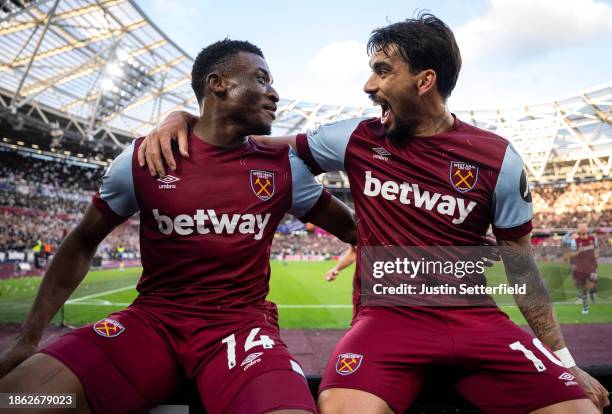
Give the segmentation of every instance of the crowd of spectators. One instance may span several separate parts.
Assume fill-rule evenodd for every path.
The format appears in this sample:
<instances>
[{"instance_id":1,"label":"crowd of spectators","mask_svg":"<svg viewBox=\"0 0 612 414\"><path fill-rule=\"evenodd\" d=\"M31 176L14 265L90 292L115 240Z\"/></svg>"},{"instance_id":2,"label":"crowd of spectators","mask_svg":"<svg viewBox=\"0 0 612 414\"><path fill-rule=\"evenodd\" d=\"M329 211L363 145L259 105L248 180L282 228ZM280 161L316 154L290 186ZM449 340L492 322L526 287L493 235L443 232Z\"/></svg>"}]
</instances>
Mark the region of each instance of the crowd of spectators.
<instances>
[{"instance_id":1,"label":"crowd of spectators","mask_svg":"<svg viewBox=\"0 0 612 414\"><path fill-rule=\"evenodd\" d=\"M85 207L98 186L104 170L100 168L90 168L83 165L71 164L20 155L12 152L0 151L0 206L33 209L52 214L82 214Z\"/></svg>"},{"instance_id":2,"label":"crowd of spectators","mask_svg":"<svg viewBox=\"0 0 612 414\"><path fill-rule=\"evenodd\" d=\"M40 241L49 244L55 250L67 233L77 222L100 183L104 170L83 164L42 158L10 151L0 150L0 251L27 251ZM562 186L537 186L532 192L534 211L534 229L542 231L572 229L584 221L592 228L612 227L612 180L586 183L573 183ZM296 231L285 231L275 237L272 248L272 255L307 255L331 257L342 254L347 247L344 243L320 231L306 230L303 226ZM117 228L104 242L98 251L103 255L112 258L120 245L126 252L138 255L139 250L138 231L138 217ZM600 235L604 246L608 246L610 233Z\"/></svg>"},{"instance_id":3,"label":"crowd of spectators","mask_svg":"<svg viewBox=\"0 0 612 414\"><path fill-rule=\"evenodd\" d=\"M332 257L341 255L347 248L347 244L334 237L327 234L320 233L314 234L310 232L298 232L300 233L286 235L277 233L273 241L271 254L276 257L281 256L291 256L295 255L302 256L315 256Z\"/></svg>"},{"instance_id":4,"label":"crowd of spectators","mask_svg":"<svg viewBox=\"0 0 612 414\"><path fill-rule=\"evenodd\" d=\"M534 227L540 229L554 229L575 228L580 223L586 223L591 227L612 227L612 180L585 183L573 183L562 186L540 186L532 190L534 217Z\"/></svg>"}]
</instances>

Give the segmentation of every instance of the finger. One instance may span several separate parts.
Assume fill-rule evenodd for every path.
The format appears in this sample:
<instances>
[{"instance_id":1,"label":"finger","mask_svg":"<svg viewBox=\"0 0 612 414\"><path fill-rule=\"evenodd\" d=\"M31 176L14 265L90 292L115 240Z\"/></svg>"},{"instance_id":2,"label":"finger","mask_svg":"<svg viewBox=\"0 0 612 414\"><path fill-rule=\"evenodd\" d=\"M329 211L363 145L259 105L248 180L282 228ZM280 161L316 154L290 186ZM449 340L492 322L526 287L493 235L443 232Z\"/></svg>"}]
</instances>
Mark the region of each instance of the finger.
<instances>
[{"instance_id":1,"label":"finger","mask_svg":"<svg viewBox=\"0 0 612 414\"><path fill-rule=\"evenodd\" d=\"M159 143L155 145L152 144L152 147L150 151L152 161L156 172L160 177L164 177L166 174L165 175L165 170L161 157L161 153Z\"/></svg>"},{"instance_id":2,"label":"finger","mask_svg":"<svg viewBox=\"0 0 612 414\"><path fill-rule=\"evenodd\" d=\"M190 157L189 156L188 149L188 142L187 130L183 129L182 129L178 131L178 139L179 151L182 156L186 158Z\"/></svg>"},{"instance_id":3,"label":"finger","mask_svg":"<svg viewBox=\"0 0 612 414\"><path fill-rule=\"evenodd\" d=\"M600 411L602 411L605 406L605 402L604 397L596 388L595 392L592 393L591 398L592 402L597 406Z\"/></svg>"},{"instance_id":4,"label":"finger","mask_svg":"<svg viewBox=\"0 0 612 414\"><path fill-rule=\"evenodd\" d=\"M146 150L145 153L146 165L148 169L151 176L156 176L156 173L153 161L151 157L150 151Z\"/></svg>"},{"instance_id":5,"label":"finger","mask_svg":"<svg viewBox=\"0 0 612 414\"><path fill-rule=\"evenodd\" d=\"M602 403L602 407L606 407L610 406L609 393L600 383L600 392Z\"/></svg>"},{"instance_id":6,"label":"finger","mask_svg":"<svg viewBox=\"0 0 612 414\"><path fill-rule=\"evenodd\" d=\"M171 170L175 170L176 168L176 163L173 156L171 145L171 140L163 140L161 141L160 142L161 150L164 159Z\"/></svg>"},{"instance_id":7,"label":"finger","mask_svg":"<svg viewBox=\"0 0 612 414\"><path fill-rule=\"evenodd\" d=\"M145 160L146 162L145 155L145 150L147 145L147 141L145 138L141 143L138 150L138 161L139 165L141 168L145 166Z\"/></svg>"}]
</instances>

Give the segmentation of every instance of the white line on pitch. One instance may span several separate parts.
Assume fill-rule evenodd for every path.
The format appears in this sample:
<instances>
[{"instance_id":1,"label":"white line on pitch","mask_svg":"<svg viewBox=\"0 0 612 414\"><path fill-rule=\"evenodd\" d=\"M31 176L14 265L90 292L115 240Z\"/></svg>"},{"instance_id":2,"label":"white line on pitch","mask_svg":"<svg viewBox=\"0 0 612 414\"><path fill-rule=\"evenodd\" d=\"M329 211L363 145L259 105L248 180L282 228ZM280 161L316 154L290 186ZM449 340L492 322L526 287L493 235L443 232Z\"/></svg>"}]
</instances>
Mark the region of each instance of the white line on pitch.
<instances>
[{"instance_id":1,"label":"white line on pitch","mask_svg":"<svg viewBox=\"0 0 612 414\"><path fill-rule=\"evenodd\" d=\"M136 285L131 285L133 286L128 286L97 293L89 295L83 296L67 301L66 304L72 304L86 300L110 294L128 290L133 289L134 289Z\"/></svg>"},{"instance_id":2,"label":"white line on pitch","mask_svg":"<svg viewBox=\"0 0 612 414\"><path fill-rule=\"evenodd\" d=\"M297 309L306 308L350 308L354 307L352 305L342 304L314 304L308 305L310 304L298 305L278 304L277 307L280 308L293 308Z\"/></svg>"},{"instance_id":3,"label":"white line on pitch","mask_svg":"<svg viewBox=\"0 0 612 414\"><path fill-rule=\"evenodd\" d=\"M276 305L280 308L298 309L323 308L352 308L352 305L336 304L331 304L327 305L323 304L301 305L286 305ZM118 303L107 301L73 301L65 303L71 305L96 306L128 306L132 303Z\"/></svg>"},{"instance_id":4,"label":"white line on pitch","mask_svg":"<svg viewBox=\"0 0 612 414\"><path fill-rule=\"evenodd\" d=\"M119 306L126 307L132 304L130 303L118 303L106 301L85 301L83 302L66 302L66 305L92 306Z\"/></svg>"}]
</instances>

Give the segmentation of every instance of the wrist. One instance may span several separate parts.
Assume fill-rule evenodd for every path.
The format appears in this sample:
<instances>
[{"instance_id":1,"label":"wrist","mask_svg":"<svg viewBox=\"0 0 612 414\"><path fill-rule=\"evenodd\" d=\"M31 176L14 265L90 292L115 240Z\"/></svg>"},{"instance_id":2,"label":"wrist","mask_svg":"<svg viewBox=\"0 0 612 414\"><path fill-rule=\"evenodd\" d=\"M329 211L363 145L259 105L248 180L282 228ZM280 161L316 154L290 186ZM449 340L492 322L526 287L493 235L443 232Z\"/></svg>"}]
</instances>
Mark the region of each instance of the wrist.
<instances>
[{"instance_id":1,"label":"wrist","mask_svg":"<svg viewBox=\"0 0 612 414\"><path fill-rule=\"evenodd\" d=\"M564 367L569 369L570 368L576 367L576 364L567 347L565 347L553 352L562 363Z\"/></svg>"},{"instance_id":2,"label":"wrist","mask_svg":"<svg viewBox=\"0 0 612 414\"><path fill-rule=\"evenodd\" d=\"M26 329L22 328L22 329L17 336L16 340L21 343L25 345L37 345L42 337L42 333L39 333L37 329Z\"/></svg>"}]
</instances>

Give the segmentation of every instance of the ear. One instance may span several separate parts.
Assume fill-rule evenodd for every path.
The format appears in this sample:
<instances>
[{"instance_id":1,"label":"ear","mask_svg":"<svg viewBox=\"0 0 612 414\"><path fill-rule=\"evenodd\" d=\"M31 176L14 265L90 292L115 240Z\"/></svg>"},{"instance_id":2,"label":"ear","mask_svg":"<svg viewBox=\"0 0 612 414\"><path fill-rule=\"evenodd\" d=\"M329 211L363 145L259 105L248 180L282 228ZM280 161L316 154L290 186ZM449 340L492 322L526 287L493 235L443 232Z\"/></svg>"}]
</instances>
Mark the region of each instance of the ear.
<instances>
[{"instance_id":1,"label":"ear","mask_svg":"<svg viewBox=\"0 0 612 414\"><path fill-rule=\"evenodd\" d=\"M206 94L206 90L210 90L213 94L218 95L222 95L226 92L227 84L224 78L220 74L216 72L211 72L206 78L204 84L204 95Z\"/></svg>"},{"instance_id":2,"label":"ear","mask_svg":"<svg viewBox=\"0 0 612 414\"><path fill-rule=\"evenodd\" d=\"M422 96L428 93L435 87L437 78L435 71L431 69L427 69L418 74L417 87L418 95Z\"/></svg>"}]
</instances>

